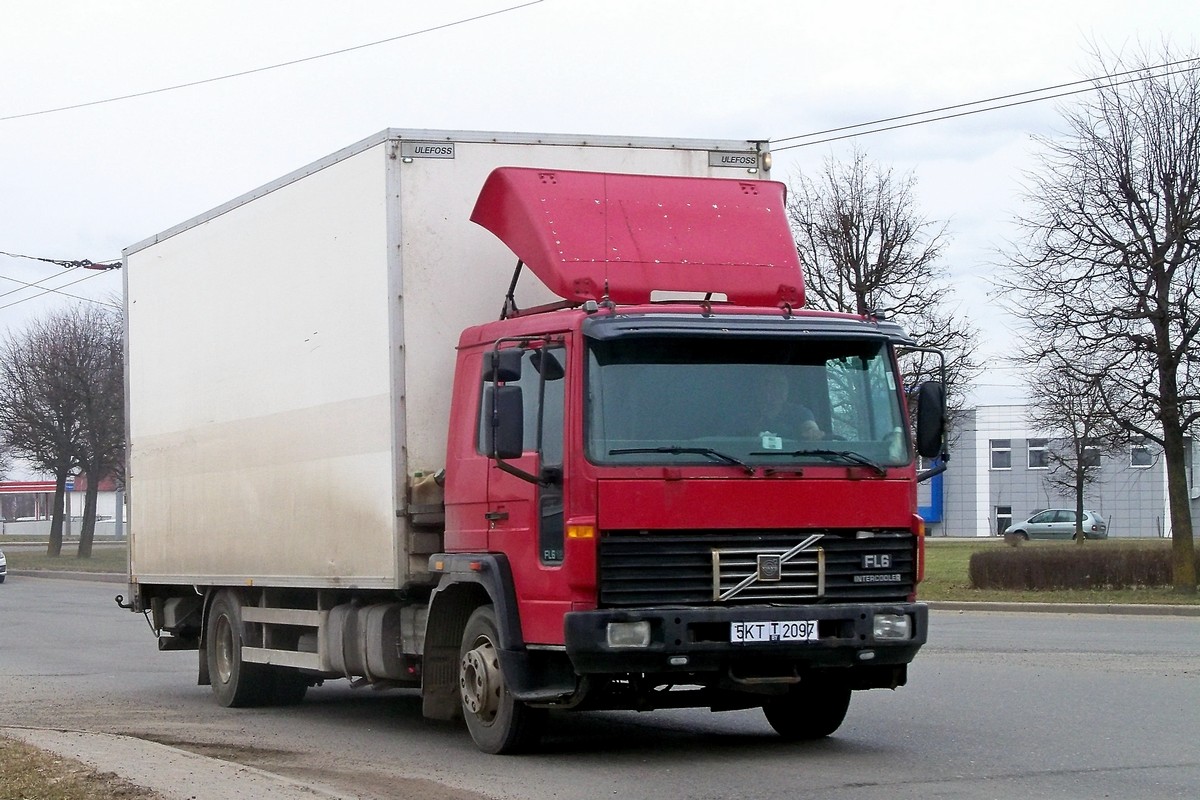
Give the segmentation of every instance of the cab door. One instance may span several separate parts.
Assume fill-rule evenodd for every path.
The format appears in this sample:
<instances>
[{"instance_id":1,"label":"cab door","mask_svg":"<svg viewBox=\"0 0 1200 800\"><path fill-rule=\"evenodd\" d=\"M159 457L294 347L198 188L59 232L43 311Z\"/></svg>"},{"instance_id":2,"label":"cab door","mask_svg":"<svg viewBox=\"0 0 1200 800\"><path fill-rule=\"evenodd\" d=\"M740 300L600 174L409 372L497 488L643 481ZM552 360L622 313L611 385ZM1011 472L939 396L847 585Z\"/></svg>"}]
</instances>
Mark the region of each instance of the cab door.
<instances>
[{"instance_id":1,"label":"cab door","mask_svg":"<svg viewBox=\"0 0 1200 800\"><path fill-rule=\"evenodd\" d=\"M562 644L562 616L570 608L568 588L561 577L564 554L563 500L566 471L564 464L567 347L561 340L541 339L513 344L521 351L519 377L511 372L502 386L485 387L483 431L492 423L508 430L495 429L495 441L507 440L508 457L493 458L489 469L487 510L489 551L506 554L512 571L525 640L531 643ZM519 448L512 426L520 422Z\"/></svg>"}]
</instances>

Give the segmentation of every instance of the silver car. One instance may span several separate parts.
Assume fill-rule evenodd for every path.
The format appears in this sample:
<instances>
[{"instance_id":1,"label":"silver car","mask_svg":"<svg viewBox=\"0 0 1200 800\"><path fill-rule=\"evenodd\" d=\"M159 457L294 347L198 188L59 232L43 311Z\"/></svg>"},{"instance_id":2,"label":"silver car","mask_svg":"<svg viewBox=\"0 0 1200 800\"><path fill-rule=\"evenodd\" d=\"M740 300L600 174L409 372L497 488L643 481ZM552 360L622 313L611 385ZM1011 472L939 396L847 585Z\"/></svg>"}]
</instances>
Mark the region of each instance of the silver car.
<instances>
[{"instance_id":1,"label":"silver car","mask_svg":"<svg viewBox=\"0 0 1200 800\"><path fill-rule=\"evenodd\" d=\"M3 583L6 577L7 571L7 566L6 559L4 555L3 551L0 551L0 583Z\"/></svg>"},{"instance_id":2,"label":"silver car","mask_svg":"<svg viewBox=\"0 0 1200 800\"><path fill-rule=\"evenodd\" d=\"M1005 533L1025 539L1074 539L1076 532L1076 511L1072 509L1047 509L1034 514L1027 519L1013 524ZM1097 512L1086 510L1083 513L1083 531L1086 539L1106 539L1108 535L1108 524Z\"/></svg>"}]
</instances>

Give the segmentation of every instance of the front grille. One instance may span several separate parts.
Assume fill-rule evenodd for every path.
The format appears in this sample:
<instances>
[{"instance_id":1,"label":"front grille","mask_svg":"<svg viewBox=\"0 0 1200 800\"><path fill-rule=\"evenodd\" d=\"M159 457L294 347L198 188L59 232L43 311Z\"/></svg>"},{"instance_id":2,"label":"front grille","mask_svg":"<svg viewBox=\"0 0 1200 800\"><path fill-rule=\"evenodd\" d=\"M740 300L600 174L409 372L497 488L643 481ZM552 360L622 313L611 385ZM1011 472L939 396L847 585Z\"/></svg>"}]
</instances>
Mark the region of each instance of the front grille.
<instances>
[{"instance_id":1,"label":"front grille","mask_svg":"<svg viewBox=\"0 0 1200 800\"><path fill-rule=\"evenodd\" d=\"M603 531L599 551L600 605L606 607L685 605L730 605L762 603L904 602L915 586L914 535L907 531L890 531L866 536L854 531L633 531ZM778 574L778 580L763 579ZM760 574L760 555L764 559Z\"/></svg>"}]
</instances>

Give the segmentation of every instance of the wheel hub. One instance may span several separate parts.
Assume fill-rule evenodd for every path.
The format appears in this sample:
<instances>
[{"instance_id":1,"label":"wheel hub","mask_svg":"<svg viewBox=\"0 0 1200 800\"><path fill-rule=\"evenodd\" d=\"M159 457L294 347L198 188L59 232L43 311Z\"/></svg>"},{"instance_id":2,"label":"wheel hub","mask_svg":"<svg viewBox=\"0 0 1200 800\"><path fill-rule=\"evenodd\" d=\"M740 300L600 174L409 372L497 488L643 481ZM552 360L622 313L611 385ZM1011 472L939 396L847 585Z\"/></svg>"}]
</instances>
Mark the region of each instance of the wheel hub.
<instances>
[{"instance_id":1,"label":"wheel hub","mask_svg":"<svg viewBox=\"0 0 1200 800\"><path fill-rule=\"evenodd\" d=\"M502 683L497 653L490 641L484 641L464 655L460 667L460 691L464 707L471 713L485 720L493 718L499 706Z\"/></svg>"},{"instance_id":2,"label":"wheel hub","mask_svg":"<svg viewBox=\"0 0 1200 800\"><path fill-rule=\"evenodd\" d=\"M234 645L232 628L227 618L222 616L217 620L216 640L213 644L216 652L216 668L218 680L223 684L228 684L232 678L234 657Z\"/></svg>"}]
</instances>

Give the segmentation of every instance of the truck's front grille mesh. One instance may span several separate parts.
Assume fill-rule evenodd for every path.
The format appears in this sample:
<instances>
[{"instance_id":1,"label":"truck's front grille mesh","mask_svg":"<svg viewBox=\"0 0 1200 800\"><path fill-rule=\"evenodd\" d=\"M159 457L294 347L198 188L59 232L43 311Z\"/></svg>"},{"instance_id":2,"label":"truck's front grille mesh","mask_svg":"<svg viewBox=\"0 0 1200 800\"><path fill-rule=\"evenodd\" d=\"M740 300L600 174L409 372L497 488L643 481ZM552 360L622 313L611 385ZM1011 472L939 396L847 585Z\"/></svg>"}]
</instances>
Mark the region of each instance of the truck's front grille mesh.
<instances>
[{"instance_id":1,"label":"truck's front grille mesh","mask_svg":"<svg viewBox=\"0 0 1200 800\"><path fill-rule=\"evenodd\" d=\"M868 536L852 531L643 531L603 531L599 551L600 605L608 607L714 604L846 602L900 602L907 599L915 585L914 535L906 531L881 532Z\"/></svg>"}]
</instances>

